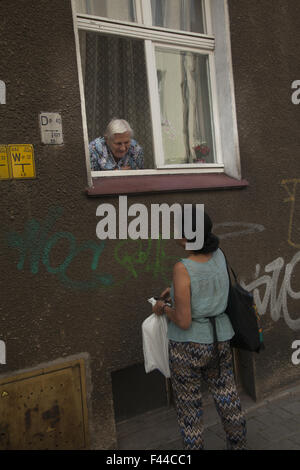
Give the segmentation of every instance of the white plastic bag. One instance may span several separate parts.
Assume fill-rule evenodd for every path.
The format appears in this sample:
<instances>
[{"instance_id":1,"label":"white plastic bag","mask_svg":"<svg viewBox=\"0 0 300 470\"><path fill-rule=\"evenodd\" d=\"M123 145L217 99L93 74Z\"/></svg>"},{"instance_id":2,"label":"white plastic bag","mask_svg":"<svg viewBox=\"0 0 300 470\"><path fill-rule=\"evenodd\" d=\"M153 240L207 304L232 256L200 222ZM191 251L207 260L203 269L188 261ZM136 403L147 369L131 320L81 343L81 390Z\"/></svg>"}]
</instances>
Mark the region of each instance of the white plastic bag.
<instances>
[{"instance_id":1,"label":"white plastic bag","mask_svg":"<svg viewBox=\"0 0 300 470\"><path fill-rule=\"evenodd\" d=\"M146 318L142 324L143 349L145 370L147 374L153 370L158 369L165 377L169 378L170 376L169 360L167 330L167 321L165 315L159 316L153 313L147 318Z\"/></svg>"}]
</instances>

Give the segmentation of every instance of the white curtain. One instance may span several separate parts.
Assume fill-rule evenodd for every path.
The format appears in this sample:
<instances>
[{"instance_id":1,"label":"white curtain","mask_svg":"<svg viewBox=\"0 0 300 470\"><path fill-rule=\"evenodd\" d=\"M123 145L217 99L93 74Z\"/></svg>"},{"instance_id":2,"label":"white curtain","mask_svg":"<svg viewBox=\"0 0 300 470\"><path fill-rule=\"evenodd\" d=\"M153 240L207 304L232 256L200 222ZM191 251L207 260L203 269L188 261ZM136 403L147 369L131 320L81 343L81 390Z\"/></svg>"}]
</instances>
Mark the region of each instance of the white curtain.
<instances>
[{"instance_id":1,"label":"white curtain","mask_svg":"<svg viewBox=\"0 0 300 470\"><path fill-rule=\"evenodd\" d=\"M153 25L167 28L193 32L203 33L204 31L203 23L202 0L151 0L152 16Z\"/></svg>"},{"instance_id":2,"label":"white curtain","mask_svg":"<svg viewBox=\"0 0 300 470\"><path fill-rule=\"evenodd\" d=\"M135 16L134 9L133 0L76 0L76 7L77 13L81 13L105 17L110 18L117 20L130 21L135 21Z\"/></svg>"},{"instance_id":3,"label":"white curtain","mask_svg":"<svg viewBox=\"0 0 300 470\"><path fill-rule=\"evenodd\" d=\"M152 135L150 112L143 41L134 40L112 36L108 36L87 32L80 32L80 41L84 70L83 68L88 133L90 141L102 135L109 121L113 117L125 119L129 122L134 131L134 136L144 150L145 168L154 168L153 158Z\"/></svg>"},{"instance_id":4,"label":"white curtain","mask_svg":"<svg viewBox=\"0 0 300 470\"><path fill-rule=\"evenodd\" d=\"M165 164L176 164L193 163L197 156L195 146L205 143L210 150L209 154L205 156L205 162L210 163L214 161L214 151L213 132L210 106L207 56L188 52L182 52L172 49L156 48L156 56L160 101L162 131L165 160Z\"/></svg>"}]
</instances>

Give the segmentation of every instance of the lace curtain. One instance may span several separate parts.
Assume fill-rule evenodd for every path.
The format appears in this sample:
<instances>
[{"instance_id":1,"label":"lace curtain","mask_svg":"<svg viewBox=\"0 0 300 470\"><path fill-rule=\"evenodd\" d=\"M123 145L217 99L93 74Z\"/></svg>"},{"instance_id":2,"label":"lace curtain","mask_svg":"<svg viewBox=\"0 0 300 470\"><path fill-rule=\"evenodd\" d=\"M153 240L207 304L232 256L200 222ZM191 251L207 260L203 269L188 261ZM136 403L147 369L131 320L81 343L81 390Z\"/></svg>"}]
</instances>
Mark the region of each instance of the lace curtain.
<instances>
[{"instance_id":1,"label":"lace curtain","mask_svg":"<svg viewBox=\"0 0 300 470\"><path fill-rule=\"evenodd\" d=\"M178 29L182 31L187 31L200 33L204 33L202 5L202 0L151 0L152 18L153 25L173 29Z\"/></svg>"},{"instance_id":2,"label":"lace curtain","mask_svg":"<svg viewBox=\"0 0 300 470\"><path fill-rule=\"evenodd\" d=\"M99 136L103 136L104 131L109 121L115 117L125 119L129 122L134 131L134 137L144 149L145 163L145 168L154 168L152 141L152 135L146 71L143 41L134 40L112 36L106 36L95 33L80 32L81 53L83 66L88 133L90 141Z\"/></svg>"},{"instance_id":3,"label":"lace curtain","mask_svg":"<svg viewBox=\"0 0 300 470\"><path fill-rule=\"evenodd\" d=\"M130 21L135 21L135 14L133 0L75 0L76 9L77 13L80 13L105 17L112 18L117 20Z\"/></svg>"},{"instance_id":4,"label":"lace curtain","mask_svg":"<svg viewBox=\"0 0 300 470\"><path fill-rule=\"evenodd\" d=\"M156 52L157 70L160 100L162 131L165 160L166 164L177 164L192 163L198 158L198 162L209 163L214 161L214 150L212 122L210 106L207 56L176 50L169 50L157 47ZM202 0L151 0L152 16L153 25L167 28L200 33L204 32ZM206 148L206 155L199 156L199 152L194 150L202 143Z\"/></svg>"},{"instance_id":5,"label":"lace curtain","mask_svg":"<svg viewBox=\"0 0 300 470\"><path fill-rule=\"evenodd\" d=\"M166 164L181 164L198 162L199 163L209 163L214 162L214 146L209 87L208 74L207 56L193 53L161 48L156 48L156 58L158 77L163 144ZM201 146L201 150L195 150Z\"/></svg>"}]
</instances>

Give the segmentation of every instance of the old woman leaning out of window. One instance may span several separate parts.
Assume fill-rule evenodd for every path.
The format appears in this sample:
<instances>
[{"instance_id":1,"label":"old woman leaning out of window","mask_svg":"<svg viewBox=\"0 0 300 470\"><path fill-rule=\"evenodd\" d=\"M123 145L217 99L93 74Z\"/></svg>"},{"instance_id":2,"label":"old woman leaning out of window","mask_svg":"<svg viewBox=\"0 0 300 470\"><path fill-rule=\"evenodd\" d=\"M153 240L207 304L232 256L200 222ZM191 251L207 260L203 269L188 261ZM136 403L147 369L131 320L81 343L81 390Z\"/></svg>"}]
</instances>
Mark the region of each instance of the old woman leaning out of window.
<instances>
[{"instance_id":1,"label":"old woman leaning out of window","mask_svg":"<svg viewBox=\"0 0 300 470\"><path fill-rule=\"evenodd\" d=\"M122 170L143 169L144 167L143 149L133 138L133 131L127 121L122 119L114 119L109 122L103 137L98 137L89 144L91 167L92 171L113 170Z\"/></svg>"}]
</instances>

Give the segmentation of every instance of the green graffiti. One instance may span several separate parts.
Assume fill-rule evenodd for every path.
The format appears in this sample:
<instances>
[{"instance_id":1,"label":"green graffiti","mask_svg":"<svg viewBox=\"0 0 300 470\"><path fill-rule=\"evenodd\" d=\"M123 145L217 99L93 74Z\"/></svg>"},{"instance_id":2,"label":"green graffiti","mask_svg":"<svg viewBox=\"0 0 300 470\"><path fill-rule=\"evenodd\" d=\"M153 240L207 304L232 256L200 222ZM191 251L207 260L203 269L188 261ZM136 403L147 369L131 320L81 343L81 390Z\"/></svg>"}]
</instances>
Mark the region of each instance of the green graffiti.
<instances>
[{"instance_id":1,"label":"green graffiti","mask_svg":"<svg viewBox=\"0 0 300 470\"><path fill-rule=\"evenodd\" d=\"M114 260L126 270L130 277L137 279L141 273L145 272L152 273L154 280L159 277L163 278L165 282L169 282L172 275L173 263L178 260L178 257L166 255L164 246L166 241L161 239L155 240L149 239L145 241L141 240L129 240L131 239L119 242L114 252Z\"/></svg>"},{"instance_id":2,"label":"green graffiti","mask_svg":"<svg viewBox=\"0 0 300 470\"><path fill-rule=\"evenodd\" d=\"M91 240L78 244L75 237L71 232L54 230L56 223L63 213L63 209L59 207L52 207L44 221L33 219L26 222L22 233L10 232L6 235L6 240L9 247L14 249L18 252L17 269L22 272L27 266L32 274L37 274L41 272L41 267L45 268L48 273L54 275L67 287L75 289L96 289L101 286L105 287L116 286L125 282L130 278L137 279L143 273L151 273L153 279L162 278L165 282L169 283L172 276L173 263L179 259L174 256L168 256L165 252L165 240L160 239L136 240L128 239L119 241L115 247L113 260L124 269L120 274L121 280L116 282L110 274L99 273L99 261L105 247L105 241L97 242ZM92 256L90 267L90 278L77 280L70 277L67 272L72 266L73 261L83 256L85 252ZM51 262L51 253L55 246L62 241L66 243L67 247L64 253L64 258L57 266Z\"/></svg>"},{"instance_id":3,"label":"green graffiti","mask_svg":"<svg viewBox=\"0 0 300 470\"><path fill-rule=\"evenodd\" d=\"M99 258L103 251L105 246L104 241L98 243L90 241L77 245L76 239L72 233L68 232L57 232L52 235L50 233L58 219L63 214L63 209L58 207L50 209L46 219L41 223L34 219L32 219L26 223L23 233L11 232L7 234L7 240L8 246L18 250L19 256L17 267L20 271L24 269L26 260L29 264L31 274L38 274L41 262L49 273L57 275L60 280L68 287L82 289L87 289L96 288L100 285L108 286L112 284L113 280L111 275L95 273L98 267L99 262ZM75 280L70 278L66 272L75 258L84 251L88 251L92 252L93 256L90 268L93 272L89 280ZM57 266L52 266L50 260L51 251L60 240L66 240L69 245L68 252L63 261Z\"/></svg>"}]
</instances>

